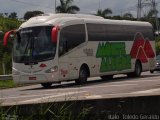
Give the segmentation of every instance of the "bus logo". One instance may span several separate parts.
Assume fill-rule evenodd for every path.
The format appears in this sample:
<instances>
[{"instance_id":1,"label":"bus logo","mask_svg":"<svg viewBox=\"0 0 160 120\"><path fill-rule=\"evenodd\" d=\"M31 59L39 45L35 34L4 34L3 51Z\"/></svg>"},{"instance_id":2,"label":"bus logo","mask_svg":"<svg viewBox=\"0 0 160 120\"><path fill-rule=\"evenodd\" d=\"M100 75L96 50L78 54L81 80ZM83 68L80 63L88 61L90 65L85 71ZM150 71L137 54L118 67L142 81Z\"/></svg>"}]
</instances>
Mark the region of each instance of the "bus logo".
<instances>
[{"instance_id":1,"label":"bus logo","mask_svg":"<svg viewBox=\"0 0 160 120\"><path fill-rule=\"evenodd\" d=\"M131 58L129 54L126 54L125 45L125 43L121 42L112 43L106 42L101 42L103 43L99 43L96 55L96 58L101 58L101 61L100 72L117 71L120 71L126 69L130 69L131 67Z\"/></svg>"}]
</instances>

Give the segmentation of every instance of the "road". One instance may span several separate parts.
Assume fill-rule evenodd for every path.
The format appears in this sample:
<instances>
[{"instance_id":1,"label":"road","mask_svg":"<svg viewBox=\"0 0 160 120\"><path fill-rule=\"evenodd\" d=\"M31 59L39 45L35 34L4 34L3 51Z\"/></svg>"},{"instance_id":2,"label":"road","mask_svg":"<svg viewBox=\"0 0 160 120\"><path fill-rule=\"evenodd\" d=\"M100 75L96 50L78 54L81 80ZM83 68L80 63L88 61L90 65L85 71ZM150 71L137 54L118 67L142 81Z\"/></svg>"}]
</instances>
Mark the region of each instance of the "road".
<instances>
[{"instance_id":1,"label":"road","mask_svg":"<svg viewBox=\"0 0 160 120\"><path fill-rule=\"evenodd\" d=\"M27 86L8 89L4 89L0 90L0 103L3 105L15 105L20 104L37 103L48 102L73 100L90 99L114 98L121 97L135 96L156 95L160 95L160 73L156 72L153 74L148 73L150 72L144 72L140 78L128 78L124 75L116 75L113 80L105 81L102 80L98 77L93 78L89 78L87 83L83 85L77 85L76 86L74 82L71 82L53 85L51 88L46 89L42 87L40 86L42 85L33 85Z\"/></svg>"}]
</instances>

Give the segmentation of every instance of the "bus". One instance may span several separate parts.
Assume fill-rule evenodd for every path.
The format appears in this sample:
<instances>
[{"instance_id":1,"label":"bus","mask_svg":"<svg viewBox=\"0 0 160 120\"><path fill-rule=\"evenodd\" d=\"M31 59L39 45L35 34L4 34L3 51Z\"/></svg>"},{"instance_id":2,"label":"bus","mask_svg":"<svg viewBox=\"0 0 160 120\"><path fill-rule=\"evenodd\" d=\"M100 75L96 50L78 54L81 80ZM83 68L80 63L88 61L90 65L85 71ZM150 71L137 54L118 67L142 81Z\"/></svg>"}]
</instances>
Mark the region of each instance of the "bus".
<instances>
[{"instance_id":1,"label":"bus","mask_svg":"<svg viewBox=\"0 0 160 120\"><path fill-rule=\"evenodd\" d=\"M150 71L154 70L155 66L155 43L154 39L153 28L151 24L147 22L134 21L120 20L115 20L105 19L101 17L92 15L76 14L45 14L38 16L34 17L25 22L16 30L12 30L7 32L4 37L4 46L7 46L11 34L14 35L13 45L12 70L12 75L14 80L16 84L40 84L44 87L50 87L54 83L60 83L64 81L69 81L74 80L76 84L81 84L86 82L88 77L94 77L98 76L105 80L112 79L114 75L121 74L125 74L129 77L140 77L142 72L146 71Z\"/></svg>"}]
</instances>

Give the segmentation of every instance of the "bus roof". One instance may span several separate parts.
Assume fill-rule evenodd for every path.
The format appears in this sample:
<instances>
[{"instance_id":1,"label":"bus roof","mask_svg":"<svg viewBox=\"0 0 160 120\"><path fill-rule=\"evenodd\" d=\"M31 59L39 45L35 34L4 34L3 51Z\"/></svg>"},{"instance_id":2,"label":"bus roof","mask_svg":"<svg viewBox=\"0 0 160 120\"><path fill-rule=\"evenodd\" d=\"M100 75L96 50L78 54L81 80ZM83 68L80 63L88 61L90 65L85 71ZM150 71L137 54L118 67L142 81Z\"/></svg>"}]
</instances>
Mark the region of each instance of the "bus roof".
<instances>
[{"instance_id":1,"label":"bus roof","mask_svg":"<svg viewBox=\"0 0 160 120\"><path fill-rule=\"evenodd\" d=\"M129 25L146 26L153 26L150 23L146 22L135 21L123 20L115 20L105 19L102 17L93 15L81 14L65 14L59 13L61 14L43 14L39 16L33 17L31 18L20 26L20 28L35 26L48 25L54 25L58 23L64 22L72 20L84 20L86 24L87 23L91 23L104 24L114 24Z\"/></svg>"},{"instance_id":2,"label":"bus roof","mask_svg":"<svg viewBox=\"0 0 160 120\"><path fill-rule=\"evenodd\" d=\"M33 26L37 24L41 24L45 23L49 21L52 21L56 19L65 19L69 18L68 19L70 18L75 19L73 18L78 19L78 18L81 19L87 18L94 19L105 19L102 17L93 15L81 14L67 14L63 13L55 14L50 13L46 14L42 14L42 15L30 18L30 19L21 25L21 27L27 27L33 25Z\"/></svg>"},{"instance_id":3,"label":"bus roof","mask_svg":"<svg viewBox=\"0 0 160 120\"><path fill-rule=\"evenodd\" d=\"M123 20L114 20L110 19L98 20L89 19L85 19L86 24L87 23L91 23L104 24L112 24L117 25L115 24L120 25L131 25L135 26L133 25L138 26L153 26L148 22L143 22L145 21L141 22L143 21L137 21Z\"/></svg>"}]
</instances>

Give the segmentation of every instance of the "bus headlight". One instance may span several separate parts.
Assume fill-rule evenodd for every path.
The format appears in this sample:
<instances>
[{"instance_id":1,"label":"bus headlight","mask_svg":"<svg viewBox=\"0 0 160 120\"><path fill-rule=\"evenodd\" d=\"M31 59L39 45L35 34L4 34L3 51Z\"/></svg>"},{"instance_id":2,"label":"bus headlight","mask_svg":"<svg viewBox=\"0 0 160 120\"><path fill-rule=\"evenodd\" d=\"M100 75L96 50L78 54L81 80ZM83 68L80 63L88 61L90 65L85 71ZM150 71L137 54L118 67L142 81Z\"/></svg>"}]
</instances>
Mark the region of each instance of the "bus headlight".
<instances>
[{"instance_id":1,"label":"bus headlight","mask_svg":"<svg viewBox=\"0 0 160 120\"><path fill-rule=\"evenodd\" d=\"M45 71L45 73L51 73L59 71L58 70L58 66L55 66Z\"/></svg>"}]
</instances>

